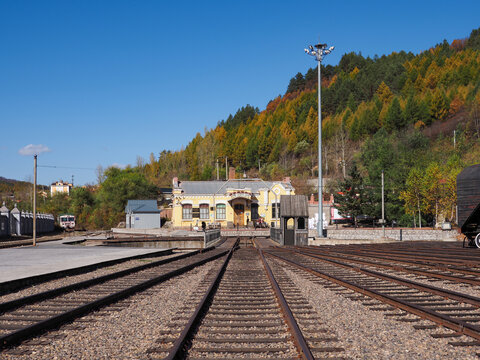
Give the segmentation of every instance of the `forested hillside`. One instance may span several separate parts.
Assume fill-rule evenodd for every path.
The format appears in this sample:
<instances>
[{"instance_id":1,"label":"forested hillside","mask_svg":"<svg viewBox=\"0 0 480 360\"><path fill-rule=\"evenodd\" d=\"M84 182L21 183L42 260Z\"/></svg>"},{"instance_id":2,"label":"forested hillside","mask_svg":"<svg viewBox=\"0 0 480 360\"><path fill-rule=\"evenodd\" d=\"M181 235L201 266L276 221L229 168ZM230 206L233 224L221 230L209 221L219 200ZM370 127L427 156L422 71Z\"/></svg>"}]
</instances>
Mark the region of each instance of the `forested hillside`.
<instances>
[{"instance_id":1,"label":"forested hillside","mask_svg":"<svg viewBox=\"0 0 480 360\"><path fill-rule=\"evenodd\" d=\"M377 216L379 210L377 194L381 170L385 171L387 191L387 216L403 223L412 223L412 216L418 209L429 222L444 208L443 215L450 214L456 200L452 190L446 195L446 185L440 186L435 199L424 199L432 190L420 189L424 195L414 194L408 187L417 171L423 176L436 177L443 185L452 182L460 169L478 161L480 128L480 29L472 31L468 38L456 40L450 44L445 41L417 55L403 51L373 58L354 53L345 54L337 66L322 66L322 98L324 177L341 181L355 162L366 188L373 189L369 210ZM225 158L242 173L272 179L287 175L292 176L298 183L317 174L317 70L313 67L304 74L299 73L290 80L285 94L270 101L263 112L247 104L212 129L198 134L184 149L175 152L162 151L157 159L152 153L149 164L140 163L140 167L148 179L159 185L168 185L173 176L193 180L208 180L216 177L215 165L218 158L221 168L221 178L225 173ZM338 183L330 182L330 188L338 187ZM456 129L455 148L452 131ZM309 187L303 187L301 191L310 192ZM432 181L422 180L425 185Z\"/></svg>"}]
</instances>

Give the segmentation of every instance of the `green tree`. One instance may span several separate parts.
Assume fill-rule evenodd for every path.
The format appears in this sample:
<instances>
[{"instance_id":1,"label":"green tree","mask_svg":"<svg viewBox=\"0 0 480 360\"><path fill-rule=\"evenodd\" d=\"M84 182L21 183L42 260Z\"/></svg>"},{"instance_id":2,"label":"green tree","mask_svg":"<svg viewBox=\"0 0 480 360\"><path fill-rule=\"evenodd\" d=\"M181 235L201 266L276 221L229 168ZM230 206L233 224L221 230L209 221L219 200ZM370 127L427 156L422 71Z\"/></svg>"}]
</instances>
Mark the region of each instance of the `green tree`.
<instances>
[{"instance_id":1,"label":"green tree","mask_svg":"<svg viewBox=\"0 0 480 360\"><path fill-rule=\"evenodd\" d=\"M70 196L70 212L76 216L76 226L80 227L80 228L88 226L88 218L91 214L92 208L94 207L95 201L94 197L91 191L86 188L80 187L76 187L71 190Z\"/></svg>"},{"instance_id":2,"label":"green tree","mask_svg":"<svg viewBox=\"0 0 480 360\"><path fill-rule=\"evenodd\" d=\"M126 204L129 199L155 199L158 194L158 191L156 186L148 182L144 175L135 169L128 168L123 170L116 167L110 167L105 172L105 178L98 191L97 201L98 205L97 209L104 226L116 226L118 222L123 218Z\"/></svg>"},{"instance_id":3,"label":"green tree","mask_svg":"<svg viewBox=\"0 0 480 360\"><path fill-rule=\"evenodd\" d=\"M405 108L404 113L405 122L408 124L415 124L420 120L419 107L417 102L412 93L408 98L407 101Z\"/></svg>"},{"instance_id":4,"label":"green tree","mask_svg":"<svg viewBox=\"0 0 480 360\"><path fill-rule=\"evenodd\" d=\"M397 97L395 97L392 102L387 112L385 119L385 128L389 131L397 130L403 128L405 125L405 118L399 101Z\"/></svg>"},{"instance_id":5,"label":"green tree","mask_svg":"<svg viewBox=\"0 0 480 360\"><path fill-rule=\"evenodd\" d=\"M67 193L56 193L51 197L47 197L44 204L40 203L39 210L46 213L50 213L54 215L55 219L60 215L69 213L70 203L70 199Z\"/></svg>"},{"instance_id":6,"label":"green tree","mask_svg":"<svg viewBox=\"0 0 480 360\"><path fill-rule=\"evenodd\" d=\"M406 189L400 193L400 199L405 202L405 211L415 217L417 211L418 212L419 224L421 228L421 217L423 201L423 195L425 192L424 188L425 182L423 177L423 173L417 168L412 168L409 173L407 178L406 185Z\"/></svg>"},{"instance_id":7,"label":"green tree","mask_svg":"<svg viewBox=\"0 0 480 360\"><path fill-rule=\"evenodd\" d=\"M339 182L337 186L337 192L338 194L335 199L336 206L340 213L352 217L356 227L358 215L364 214L364 204L368 202L366 198L363 179L361 176L355 163L354 163L351 168L348 175L344 180Z\"/></svg>"},{"instance_id":8,"label":"green tree","mask_svg":"<svg viewBox=\"0 0 480 360\"><path fill-rule=\"evenodd\" d=\"M425 209L428 214L433 215L435 220L435 224L439 223L438 222L438 217L440 208L440 204L442 197L442 186L441 188L442 173L439 164L433 161L427 168L425 172L424 178L423 191L423 200Z\"/></svg>"}]
</instances>

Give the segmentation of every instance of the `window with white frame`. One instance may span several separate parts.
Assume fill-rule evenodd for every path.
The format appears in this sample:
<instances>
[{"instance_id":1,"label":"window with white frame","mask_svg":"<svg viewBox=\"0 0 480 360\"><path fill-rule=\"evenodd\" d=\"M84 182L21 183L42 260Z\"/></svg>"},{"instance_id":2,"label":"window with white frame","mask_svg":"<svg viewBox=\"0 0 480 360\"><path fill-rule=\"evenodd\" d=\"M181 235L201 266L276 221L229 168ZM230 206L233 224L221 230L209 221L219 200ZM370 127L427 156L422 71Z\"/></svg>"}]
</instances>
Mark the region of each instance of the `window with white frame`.
<instances>
[{"instance_id":1,"label":"window with white frame","mask_svg":"<svg viewBox=\"0 0 480 360\"><path fill-rule=\"evenodd\" d=\"M280 203L272 203L272 219L278 219L280 216ZM278 209L278 214L276 213L276 209Z\"/></svg>"},{"instance_id":2,"label":"window with white frame","mask_svg":"<svg viewBox=\"0 0 480 360\"><path fill-rule=\"evenodd\" d=\"M216 219L226 219L226 205L224 204L217 204L216 207Z\"/></svg>"},{"instance_id":3,"label":"window with white frame","mask_svg":"<svg viewBox=\"0 0 480 360\"><path fill-rule=\"evenodd\" d=\"M209 219L209 204L200 204L200 219Z\"/></svg>"},{"instance_id":4,"label":"window with white frame","mask_svg":"<svg viewBox=\"0 0 480 360\"><path fill-rule=\"evenodd\" d=\"M192 205L190 204L183 204L182 207L182 219L192 219Z\"/></svg>"}]
</instances>

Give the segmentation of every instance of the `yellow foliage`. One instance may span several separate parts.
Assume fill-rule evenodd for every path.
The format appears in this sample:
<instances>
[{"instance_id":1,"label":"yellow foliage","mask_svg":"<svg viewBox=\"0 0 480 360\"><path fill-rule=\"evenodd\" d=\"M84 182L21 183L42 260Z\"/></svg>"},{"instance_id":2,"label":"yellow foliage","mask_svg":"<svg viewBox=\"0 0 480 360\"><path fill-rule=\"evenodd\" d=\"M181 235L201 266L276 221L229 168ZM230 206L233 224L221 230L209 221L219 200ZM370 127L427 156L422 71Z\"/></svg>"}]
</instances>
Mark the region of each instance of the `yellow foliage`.
<instances>
[{"instance_id":1,"label":"yellow foliage","mask_svg":"<svg viewBox=\"0 0 480 360\"><path fill-rule=\"evenodd\" d=\"M283 138L286 139L291 135L292 131L287 121L283 121L280 127L280 133Z\"/></svg>"},{"instance_id":2,"label":"yellow foliage","mask_svg":"<svg viewBox=\"0 0 480 360\"><path fill-rule=\"evenodd\" d=\"M420 130L424 128L425 127L425 123L422 121L421 120L417 121L414 125L415 129Z\"/></svg>"},{"instance_id":3,"label":"yellow foliage","mask_svg":"<svg viewBox=\"0 0 480 360\"><path fill-rule=\"evenodd\" d=\"M349 75L351 79L354 79L359 72L360 70L359 71L358 67L355 67L350 73Z\"/></svg>"},{"instance_id":4,"label":"yellow foliage","mask_svg":"<svg viewBox=\"0 0 480 360\"><path fill-rule=\"evenodd\" d=\"M335 74L331 79L329 84L328 87L330 87L336 82L338 78L337 74Z\"/></svg>"},{"instance_id":5,"label":"yellow foliage","mask_svg":"<svg viewBox=\"0 0 480 360\"><path fill-rule=\"evenodd\" d=\"M384 103L391 102L389 101L393 98L393 94L388 86L382 80L382 82L379 86L376 92L382 102Z\"/></svg>"}]
</instances>

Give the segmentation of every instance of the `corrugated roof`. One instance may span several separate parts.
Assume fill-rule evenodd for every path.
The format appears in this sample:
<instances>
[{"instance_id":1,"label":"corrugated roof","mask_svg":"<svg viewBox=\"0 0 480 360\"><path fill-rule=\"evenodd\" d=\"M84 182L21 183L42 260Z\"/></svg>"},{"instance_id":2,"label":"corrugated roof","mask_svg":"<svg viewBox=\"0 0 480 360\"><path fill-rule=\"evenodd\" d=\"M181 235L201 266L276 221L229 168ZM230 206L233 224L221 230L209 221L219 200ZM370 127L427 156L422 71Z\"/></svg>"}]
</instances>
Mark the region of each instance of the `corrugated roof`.
<instances>
[{"instance_id":1,"label":"corrugated roof","mask_svg":"<svg viewBox=\"0 0 480 360\"><path fill-rule=\"evenodd\" d=\"M128 200L125 210L126 213L158 213L162 212L157 208L157 201L155 200Z\"/></svg>"},{"instance_id":2,"label":"corrugated roof","mask_svg":"<svg viewBox=\"0 0 480 360\"><path fill-rule=\"evenodd\" d=\"M288 217L292 216L299 217L299 216L304 217L308 217L308 203L307 196L303 195L280 195L280 213L282 217Z\"/></svg>"},{"instance_id":3,"label":"corrugated roof","mask_svg":"<svg viewBox=\"0 0 480 360\"><path fill-rule=\"evenodd\" d=\"M264 181L257 179L234 179L236 180L220 181L184 181L180 182L178 188L182 189L184 194L188 195L209 194L225 194L228 189L248 189L253 193L258 193L260 189L269 189L276 184L282 184L287 189L294 190L290 183L286 183L269 181Z\"/></svg>"}]
</instances>

